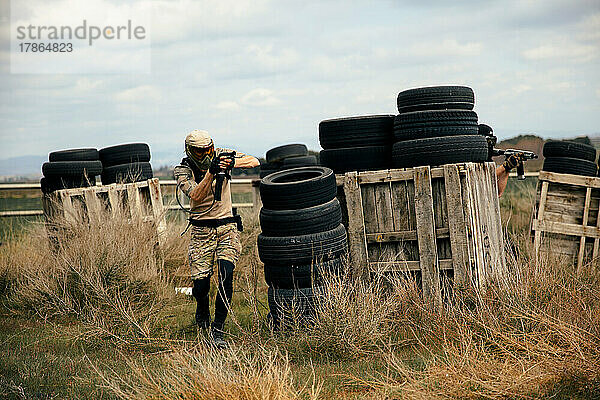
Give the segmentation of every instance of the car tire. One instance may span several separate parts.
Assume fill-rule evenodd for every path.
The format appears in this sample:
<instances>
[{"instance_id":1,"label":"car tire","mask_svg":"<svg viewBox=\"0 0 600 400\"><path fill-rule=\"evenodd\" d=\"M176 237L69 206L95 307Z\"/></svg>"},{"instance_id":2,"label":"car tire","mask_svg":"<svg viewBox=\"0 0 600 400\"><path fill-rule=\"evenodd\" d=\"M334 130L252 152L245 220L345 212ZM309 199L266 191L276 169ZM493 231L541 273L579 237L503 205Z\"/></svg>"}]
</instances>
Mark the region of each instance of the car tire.
<instances>
[{"instance_id":1,"label":"car tire","mask_svg":"<svg viewBox=\"0 0 600 400\"><path fill-rule=\"evenodd\" d=\"M342 224L331 230L312 234L280 237L271 237L260 234L257 241L260 260L265 264L276 265L298 265L309 264L339 258L347 253L348 248L346 230Z\"/></svg>"},{"instance_id":2,"label":"car tire","mask_svg":"<svg viewBox=\"0 0 600 400\"><path fill-rule=\"evenodd\" d=\"M268 286L285 289L302 288L308 288L317 285L323 284L323 277L328 274L333 274L338 275L343 269L344 261L340 258L318 263L312 264L284 266L276 265L269 265L267 263L264 267L265 280Z\"/></svg>"},{"instance_id":3,"label":"car tire","mask_svg":"<svg viewBox=\"0 0 600 400\"><path fill-rule=\"evenodd\" d=\"M456 126L424 126L419 128L405 129L399 129L394 131L394 136L396 141L400 141L411 140L434 137L436 137L466 135L475 135L479 134L477 125L463 126L458 125Z\"/></svg>"},{"instance_id":4,"label":"car tire","mask_svg":"<svg viewBox=\"0 0 600 400\"><path fill-rule=\"evenodd\" d=\"M463 86L435 86L433 87L425 87L406 90L399 93L397 99L398 111L401 113L425 110L459 109L468 110L472 110L475 102L474 93L471 88Z\"/></svg>"},{"instance_id":5,"label":"car tire","mask_svg":"<svg viewBox=\"0 0 600 400\"><path fill-rule=\"evenodd\" d=\"M71 149L56 151L49 153L49 162L62 161L95 161L99 160L99 153L97 149L93 148L83 148L79 149Z\"/></svg>"},{"instance_id":6,"label":"car tire","mask_svg":"<svg viewBox=\"0 0 600 400\"><path fill-rule=\"evenodd\" d=\"M116 166L125 164L149 162L151 158L150 149L147 143L130 143L129 144L125 144L107 147L99 150L99 156L104 167Z\"/></svg>"},{"instance_id":7,"label":"car tire","mask_svg":"<svg viewBox=\"0 0 600 400\"><path fill-rule=\"evenodd\" d=\"M261 199L265 208L273 210L293 210L311 207L328 202L336 196L337 190L335 176L332 170L325 167L313 166L311 167L304 167L275 172L263 178L260 184L260 191Z\"/></svg>"},{"instance_id":8,"label":"car tire","mask_svg":"<svg viewBox=\"0 0 600 400\"><path fill-rule=\"evenodd\" d=\"M395 117L394 124L394 132L435 127L456 127L473 126L478 129L478 116L474 111L462 110L440 110L438 111L420 111L400 114Z\"/></svg>"},{"instance_id":9,"label":"car tire","mask_svg":"<svg viewBox=\"0 0 600 400\"><path fill-rule=\"evenodd\" d=\"M588 176L596 176L598 171L597 165L594 162L577 158L563 157L549 157L544 160L544 163L542 169L544 171L566 174Z\"/></svg>"},{"instance_id":10,"label":"car tire","mask_svg":"<svg viewBox=\"0 0 600 400\"><path fill-rule=\"evenodd\" d=\"M453 136L421 139L398 142L394 144L392 154L392 161L395 167L400 168L407 168L430 165L435 166L447 164L470 162L485 162L488 158L488 150L487 141L484 136L476 135L469 135L465 136Z\"/></svg>"},{"instance_id":11,"label":"car tire","mask_svg":"<svg viewBox=\"0 0 600 400\"><path fill-rule=\"evenodd\" d=\"M320 144L323 149L331 149L357 147L390 145L393 140L393 134L392 134L394 119L394 115L374 115L368 116L341 118L326 120L319 123L319 138Z\"/></svg>"},{"instance_id":12,"label":"car tire","mask_svg":"<svg viewBox=\"0 0 600 400\"><path fill-rule=\"evenodd\" d=\"M543 156L548 158L553 157L562 157L575 158L596 162L596 149L592 146L586 144L569 141L549 141L544 144L543 151Z\"/></svg>"},{"instance_id":13,"label":"car tire","mask_svg":"<svg viewBox=\"0 0 600 400\"><path fill-rule=\"evenodd\" d=\"M340 202L335 198L326 203L307 208L295 210L272 210L265 208L261 209L259 219L263 235L274 237L311 234L330 230L335 228L342 223L342 216Z\"/></svg>"},{"instance_id":14,"label":"car tire","mask_svg":"<svg viewBox=\"0 0 600 400\"><path fill-rule=\"evenodd\" d=\"M313 155L309 155L307 156L289 157L283 160L282 168L287 169L308 166L314 166L318 165L317 158Z\"/></svg>"},{"instance_id":15,"label":"car tire","mask_svg":"<svg viewBox=\"0 0 600 400\"><path fill-rule=\"evenodd\" d=\"M130 163L112 166L104 168L103 172L101 176L102 184L105 185L115 183L131 183L140 181L144 181L153 177L153 174L151 164L147 162L141 162L137 163Z\"/></svg>"},{"instance_id":16,"label":"car tire","mask_svg":"<svg viewBox=\"0 0 600 400\"><path fill-rule=\"evenodd\" d=\"M332 169L336 174L340 174L351 171L363 171L387 169L391 167L390 146L369 146L365 147L344 148L336 149L324 149L320 153L321 164Z\"/></svg>"},{"instance_id":17,"label":"car tire","mask_svg":"<svg viewBox=\"0 0 600 400\"><path fill-rule=\"evenodd\" d=\"M93 177L102 173L103 169L100 161L53 161L51 162L47 162L42 165L42 171L45 177L82 177L84 176Z\"/></svg>"},{"instance_id":18,"label":"car tire","mask_svg":"<svg viewBox=\"0 0 600 400\"><path fill-rule=\"evenodd\" d=\"M287 145L279 146L271 149L267 151L266 155L266 159L268 163L272 163L281 162L285 159L289 157L295 157L304 156L308 155L308 150L306 145L302 144L289 144Z\"/></svg>"},{"instance_id":19,"label":"car tire","mask_svg":"<svg viewBox=\"0 0 600 400\"><path fill-rule=\"evenodd\" d=\"M316 286L316 287L289 289L282 289L269 287L267 293L267 298L274 329L279 330L300 327L310 323L315 313L319 300L325 292L324 288Z\"/></svg>"}]
</instances>

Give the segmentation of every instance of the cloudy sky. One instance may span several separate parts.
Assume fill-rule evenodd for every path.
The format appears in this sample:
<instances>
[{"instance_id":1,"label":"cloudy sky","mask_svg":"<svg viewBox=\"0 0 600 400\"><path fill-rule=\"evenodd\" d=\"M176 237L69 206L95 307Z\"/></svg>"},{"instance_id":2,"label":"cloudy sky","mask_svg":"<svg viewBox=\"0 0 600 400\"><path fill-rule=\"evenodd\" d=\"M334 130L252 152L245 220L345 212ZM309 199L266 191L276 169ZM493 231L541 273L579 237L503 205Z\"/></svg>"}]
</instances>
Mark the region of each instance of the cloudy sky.
<instances>
[{"instance_id":1,"label":"cloudy sky","mask_svg":"<svg viewBox=\"0 0 600 400\"><path fill-rule=\"evenodd\" d=\"M9 49L11 36L10 1L1 0L0 63L0 159L28 155L44 155L53 150L77 147L99 147L138 140L149 143L158 163L175 163L182 152L182 141L188 131L197 128L211 131L217 143L259 156L275 145L301 141L318 150L318 122L328 118L362 114L395 113L395 97L400 90L417 86L444 84L463 84L473 87L480 121L490 124L501 139L521 133L534 133L548 138L600 133L600 1L554 0L537 1L519 0L493 1L456 0L384 1L272 1L260 0L142 1L123 5L122 1L86 0L90 16L94 9L150 13L151 62L150 73L11 74ZM31 1L23 18L41 18L56 9L67 15L71 1ZM106 55L91 53L89 60L102 64Z\"/></svg>"}]
</instances>

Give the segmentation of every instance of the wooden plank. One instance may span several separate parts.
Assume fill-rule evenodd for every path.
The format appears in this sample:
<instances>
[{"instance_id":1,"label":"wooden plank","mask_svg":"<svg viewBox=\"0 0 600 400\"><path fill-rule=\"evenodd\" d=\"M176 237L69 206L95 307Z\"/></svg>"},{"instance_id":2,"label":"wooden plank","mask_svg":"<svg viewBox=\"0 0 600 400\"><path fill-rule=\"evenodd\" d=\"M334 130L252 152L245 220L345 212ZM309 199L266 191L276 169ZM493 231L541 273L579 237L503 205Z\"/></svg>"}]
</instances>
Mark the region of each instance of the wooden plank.
<instances>
[{"instance_id":1,"label":"wooden plank","mask_svg":"<svg viewBox=\"0 0 600 400\"><path fill-rule=\"evenodd\" d=\"M102 206L101 205L100 200L97 196L95 187L91 187L83 192L86 205L88 216L90 223L95 224L99 224L102 218L101 213Z\"/></svg>"},{"instance_id":2,"label":"wooden plank","mask_svg":"<svg viewBox=\"0 0 600 400\"><path fill-rule=\"evenodd\" d=\"M253 203L233 203L231 208L254 208ZM163 208L166 210L179 210L182 208L177 204L172 204L170 205L165 205ZM185 209L189 209L191 207L187 204L183 206Z\"/></svg>"},{"instance_id":3,"label":"wooden plank","mask_svg":"<svg viewBox=\"0 0 600 400\"><path fill-rule=\"evenodd\" d=\"M353 276L368 279L369 275L367 253L367 245L365 237L365 231L362 196L356 172L348 172L345 177L344 190L348 213L348 233L350 253L350 262L351 272Z\"/></svg>"},{"instance_id":4,"label":"wooden plank","mask_svg":"<svg viewBox=\"0 0 600 400\"><path fill-rule=\"evenodd\" d=\"M496 164L493 162L486 162L484 166L486 173L484 183L488 189L489 196L486 205L489 211L488 218L491 233L492 249L492 256L490 268L495 268L494 275L499 276L504 276L507 272L504 248L504 234L502 228L502 220L500 208L500 202L498 194L498 188L496 170Z\"/></svg>"},{"instance_id":5,"label":"wooden plank","mask_svg":"<svg viewBox=\"0 0 600 400\"><path fill-rule=\"evenodd\" d=\"M143 215L142 208L142 204L140 196L139 189L135 184L128 184L127 187L127 193L128 201L130 216L135 219L140 219Z\"/></svg>"},{"instance_id":6,"label":"wooden plank","mask_svg":"<svg viewBox=\"0 0 600 400\"><path fill-rule=\"evenodd\" d=\"M164 232L166 232L167 226L165 217L165 213L159 181L156 177L147 181L150 194L150 200L152 208L152 213L154 218L154 222L156 226L158 235L159 243L161 245L163 244L164 236Z\"/></svg>"},{"instance_id":7,"label":"wooden plank","mask_svg":"<svg viewBox=\"0 0 600 400\"><path fill-rule=\"evenodd\" d=\"M451 245L452 260L454 271L454 282L460 285L466 285L470 280L467 262L470 258L467 240L465 219L463 209L463 201L461 191L461 184L458 169L456 165L444 165L446 199L448 215L448 226Z\"/></svg>"},{"instance_id":8,"label":"wooden plank","mask_svg":"<svg viewBox=\"0 0 600 400\"><path fill-rule=\"evenodd\" d=\"M420 262L418 261L385 261L383 262L370 262L369 267L371 271L380 273L394 271L421 271ZM452 270L453 267L451 259L439 259L439 270Z\"/></svg>"},{"instance_id":9,"label":"wooden plank","mask_svg":"<svg viewBox=\"0 0 600 400\"><path fill-rule=\"evenodd\" d=\"M545 171L540 171L538 179L542 181L574 185L595 188L600 188L600 178L596 177L592 177L576 175L566 174L562 174Z\"/></svg>"},{"instance_id":10,"label":"wooden plank","mask_svg":"<svg viewBox=\"0 0 600 400\"><path fill-rule=\"evenodd\" d=\"M392 210L391 191L391 187L390 183L383 183L374 186L375 207L377 227L376 232L389 232L394 230L394 224Z\"/></svg>"},{"instance_id":11,"label":"wooden plank","mask_svg":"<svg viewBox=\"0 0 600 400\"><path fill-rule=\"evenodd\" d=\"M375 198L378 232L394 232L394 211L392 207L391 182L386 182L375 185L375 191L374 189ZM398 255L397 244L395 243L380 242L379 256L381 261L395 261Z\"/></svg>"},{"instance_id":12,"label":"wooden plank","mask_svg":"<svg viewBox=\"0 0 600 400\"><path fill-rule=\"evenodd\" d=\"M441 292L439 274L439 268L434 224L433 207L433 199L431 181L430 166L414 168L415 204L418 245L420 256L420 263L422 278L422 287L424 299L429 300L437 307L441 307Z\"/></svg>"},{"instance_id":13,"label":"wooden plank","mask_svg":"<svg viewBox=\"0 0 600 400\"><path fill-rule=\"evenodd\" d=\"M120 213L122 206L120 200L120 196L117 190L117 189L116 185L110 185L107 189L107 193L109 204L110 209L113 216L118 216Z\"/></svg>"},{"instance_id":14,"label":"wooden plank","mask_svg":"<svg viewBox=\"0 0 600 400\"><path fill-rule=\"evenodd\" d=\"M479 163L466 163L467 172L466 181L470 192L468 209L471 216L472 239L475 263L474 267L476 272L475 281L480 288L484 288L487 281L491 276L505 274L504 245L499 208L499 203L496 183L495 166L492 162L483 164Z\"/></svg>"},{"instance_id":15,"label":"wooden plank","mask_svg":"<svg viewBox=\"0 0 600 400\"><path fill-rule=\"evenodd\" d=\"M548 183L549 182L545 181L541 183L541 190L539 206L537 214L537 220L544 221L544 214L546 205L546 201L548 194ZM542 235L540 231L534 227L537 225L533 224L534 236L534 249L536 256L536 260L539 253L541 242Z\"/></svg>"},{"instance_id":16,"label":"wooden plank","mask_svg":"<svg viewBox=\"0 0 600 400\"><path fill-rule=\"evenodd\" d=\"M360 172L358 175L359 184L371 184L387 182L412 181L414 178L414 169L389 169L391 170L371 171ZM440 167L438 168L432 168L430 174L431 179L444 177L444 169ZM460 172L464 174L464 170Z\"/></svg>"},{"instance_id":17,"label":"wooden plank","mask_svg":"<svg viewBox=\"0 0 600 400\"><path fill-rule=\"evenodd\" d=\"M586 191L586 195L583 214L583 219L582 224L584 227L587 226L589 217L589 210L591 198L592 188L588 187ZM582 236L580 239L580 244L578 254L577 269L580 270L583 264L584 254L585 256L585 251L586 237Z\"/></svg>"},{"instance_id":18,"label":"wooden plank","mask_svg":"<svg viewBox=\"0 0 600 400\"><path fill-rule=\"evenodd\" d=\"M441 187L443 183L441 179L432 179L432 190L434 213L434 223L435 228L448 227L444 225L443 213L444 215L443 209L445 206L445 197L442 202Z\"/></svg>"},{"instance_id":19,"label":"wooden plank","mask_svg":"<svg viewBox=\"0 0 600 400\"><path fill-rule=\"evenodd\" d=\"M407 241L411 241L418 240L417 230L411 230L407 231L397 231L374 233L370 234L366 234L367 243L383 243L390 242ZM437 239L450 238L449 228L436 228L435 231L435 235Z\"/></svg>"},{"instance_id":20,"label":"wooden plank","mask_svg":"<svg viewBox=\"0 0 600 400\"><path fill-rule=\"evenodd\" d=\"M414 179L414 172L410 169L396 169L392 170L368 171L358 173L358 180L360 185L380 183L396 181L401 181L410 180Z\"/></svg>"},{"instance_id":21,"label":"wooden plank","mask_svg":"<svg viewBox=\"0 0 600 400\"><path fill-rule=\"evenodd\" d=\"M391 198L393 213L393 219L394 231L405 231L410 229L409 224L409 205L406 194L407 193L406 182L391 182Z\"/></svg>"},{"instance_id":22,"label":"wooden plank","mask_svg":"<svg viewBox=\"0 0 600 400\"><path fill-rule=\"evenodd\" d=\"M44 211L42 210L20 210L16 211L0 211L0 217L16 217L35 216L44 215Z\"/></svg>"},{"instance_id":23,"label":"wooden plank","mask_svg":"<svg viewBox=\"0 0 600 400\"><path fill-rule=\"evenodd\" d=\"M374 233L378 230L376 210L375 199L375 195L374 193L375 189L375 185L360 185L363 214L365 229L367 233Z\"/></svg>"},{"instance_id":24,"label":"wooden plank","mask_svg":"<svg viewBox=\"0 0 600 400\"><path fill-rule=\"evenodd\" d=\"M595 237L594 241L592 255L592 261L594 261L597 259L600 247L600 239ZM600 212L597 216L596 223L596 227L600 229Z\"/></svg>"},{"instance_id":25,"label":"wooden plank","mask_svg":"<svg viewBox=\"0 0 600 400\"><path fill-rule=\"evenodd\" d=\"M551 222L537 219L533 221L533 229L537 232L544 232L561 234L573 236L583 236L591 238L600 238L600 227L594 226L587 226L563 223Z\"/></svg>"},{"instance_id":26,"label":"wooden plank","mask_svg":"<svg viewBox=\"0 0 600 400\"><path fill-rule=\"evenodd\" d=\"M77 214L72 202L71 196L65 191L61 190L56 192L60 195L60 203L62 207L64 217L67 221L72 223L76 222L77 218Z\"/></svg>"}]
</instances>

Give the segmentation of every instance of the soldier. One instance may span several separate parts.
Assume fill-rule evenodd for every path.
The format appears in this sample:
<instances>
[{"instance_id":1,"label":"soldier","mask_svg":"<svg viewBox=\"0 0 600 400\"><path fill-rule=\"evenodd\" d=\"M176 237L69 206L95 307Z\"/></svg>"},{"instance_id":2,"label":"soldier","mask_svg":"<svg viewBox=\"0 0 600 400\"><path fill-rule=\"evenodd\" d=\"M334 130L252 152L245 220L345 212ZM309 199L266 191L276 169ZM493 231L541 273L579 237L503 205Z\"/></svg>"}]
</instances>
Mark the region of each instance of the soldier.
<instances>
[{"instance_id":1,"label":"soldier","mask_svg":"<svg viewBox=\"0 0 600 400\"><path fill-rule=\"evenodd\" d=\"M498 196L500 197L503 193L507 185L510 171L525 161L524 153L518 153L513 155L507 156L502 165L501 165L496 168L496 174L498 190ZM493 150L497 142L497 138L493 133L493 129L489 126L485 124L479 124L478 129L478 133L486 138L488 143L488 161L492 161Z\"/></svg>"},{"instance_id":2,"label":"soldier","mask_svg":"<svg viewBox=\"0 0 600 400\"><path fill-rule=\"evenodd\" d=\"M259 161L254 157L237 152L234 158L227 154L233 151L228 149L215 148L213 141L207 132L195 129L185 138L185 150L187 157L183 159L181 164L174 169L174 175L179 188L190 198L190 212L191 238L188 255L193 283L192 293L197 302L195 317L196 322L201 329L210 329L210 336L215 347L222 348L228 346L223 337L223 330L233 292L233 271L241 251L241 246L238 227L241 231L241 220L239 215L233 215L231 194L229 180L225 179L222 186L221 201L215 201L215 176L221 171L227 171L233 168L252 168L260 165ZM210 279L216 263L218 270L218 288L215 304L214 319L211 324L209 301Z\"/></svg>"}]
</instances>

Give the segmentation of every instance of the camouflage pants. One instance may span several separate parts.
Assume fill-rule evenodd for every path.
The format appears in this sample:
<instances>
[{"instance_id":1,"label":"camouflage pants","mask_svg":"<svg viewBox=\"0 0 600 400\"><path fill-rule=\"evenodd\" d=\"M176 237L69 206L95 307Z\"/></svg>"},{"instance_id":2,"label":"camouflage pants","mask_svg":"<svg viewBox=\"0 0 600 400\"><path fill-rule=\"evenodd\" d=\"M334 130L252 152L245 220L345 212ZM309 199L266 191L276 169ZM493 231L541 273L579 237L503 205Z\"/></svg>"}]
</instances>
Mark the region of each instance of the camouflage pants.
<instances>
[{"instance_id":1,"label":"camouflage pants","mask_svg":"<svg viewBox=\"0 0 600 400\"><path fill-rule=\"evenodd\" d=\"M191 271L191 279L200 279L210 277L213 272L213 267L217 260L226 260L231 262L235 265L239 257L241 250L240 236L235 223L231 223L214 228L202 227L193 226L191 230L191 238L188 255Z\"/></svg>"}]
</instances>

